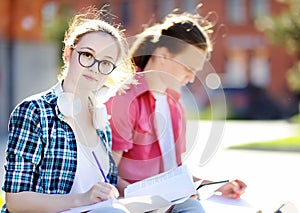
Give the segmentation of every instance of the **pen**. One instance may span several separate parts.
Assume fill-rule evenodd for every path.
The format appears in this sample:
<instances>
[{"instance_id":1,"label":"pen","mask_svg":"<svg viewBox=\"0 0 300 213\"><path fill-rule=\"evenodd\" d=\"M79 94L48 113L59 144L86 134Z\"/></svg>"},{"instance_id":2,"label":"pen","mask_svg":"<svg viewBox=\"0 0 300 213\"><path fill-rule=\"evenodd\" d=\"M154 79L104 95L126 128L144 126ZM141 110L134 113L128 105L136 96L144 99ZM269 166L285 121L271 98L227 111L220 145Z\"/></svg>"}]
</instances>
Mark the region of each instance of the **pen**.
<instances>
[{"instance_id":1,"label":"pen","mask_svg":"<svg viewBox=\"0 0 300 213\"><path fill-rule=\"evenodd\" d=\"M201 184L195 189L197 190L202 187L207 185L216 184L229 182L229 180L225 180L221 181L209 182Z\"/></svg>"},{"instance_id":2,"label":"pen","mask_svg":"<svg viewBox=\"0 0 300 213\"><path fill-rule=\"evenodd\" d=\"M101 173L103 177L105 182L108 183L109 183L109 182L105 175L103 170L102 169L100 164L93 150L92 152L93 156L96 162Z\"/></svg>"}]
</instances>

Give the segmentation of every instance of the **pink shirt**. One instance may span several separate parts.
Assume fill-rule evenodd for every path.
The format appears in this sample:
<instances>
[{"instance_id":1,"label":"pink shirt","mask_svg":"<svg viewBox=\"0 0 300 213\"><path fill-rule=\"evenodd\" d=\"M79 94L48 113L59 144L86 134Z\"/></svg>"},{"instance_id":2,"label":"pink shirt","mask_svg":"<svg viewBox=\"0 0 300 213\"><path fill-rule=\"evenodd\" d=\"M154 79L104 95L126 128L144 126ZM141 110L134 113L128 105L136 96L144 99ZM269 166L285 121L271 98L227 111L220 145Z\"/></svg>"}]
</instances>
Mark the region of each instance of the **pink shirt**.
<instances>
[{"instance_id":1,"label":"pink shirt","mask_svg":"<svg viewBox=\"0 0 300 213\"><path fill-rule=\"evenodd\" d=\"M138 75L137 79L139 83L138 85L131 85L130 89L126 90L126 94L117 95L106 102L108 113L112 116L110 120L112 131L112 149L124 151L123 156L119 164L118 171L119 176L131 183L135 182L160 173L164 171L162 156L157 134L158 133L155 115L155 99L152 93L149 89L147 83L142 75ZM179 101L180 95L178 92L167 89L167 98L171 116L175 147L177 164L182 165L181 155L186 149L186 121L183 107Z\"/></svg>"}]
</instances>

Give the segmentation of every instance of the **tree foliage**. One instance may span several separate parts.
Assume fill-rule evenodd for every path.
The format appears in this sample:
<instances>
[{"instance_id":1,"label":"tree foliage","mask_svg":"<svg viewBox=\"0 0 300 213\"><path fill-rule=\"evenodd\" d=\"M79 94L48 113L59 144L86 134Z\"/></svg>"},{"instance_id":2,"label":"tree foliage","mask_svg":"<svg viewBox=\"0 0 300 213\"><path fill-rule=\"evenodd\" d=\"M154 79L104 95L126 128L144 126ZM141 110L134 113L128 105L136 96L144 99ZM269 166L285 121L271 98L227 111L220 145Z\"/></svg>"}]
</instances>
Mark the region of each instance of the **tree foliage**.
<instances>
[{"instance_id":1,"label":"tree foliage","mask_svg":"<svg viewBox=\"0 0 300 213\"><path fill-rule=\"evenodd\" d=\"M60 8L58 12L54 18L48 22L46 26L44 26L43 34L45 39L57 43L59 48L58 51L61 55L63 46L63 42L65 31L67 30L69 22L70 19L72 14L72 10L70 5L65 3ZM62 58L61 56L59 57L61 66L63 63Z\"/></svg>"},{"instance_id":2,"label":"tree foliage","mask_svg":"<svg viewBox=\"0 0 300 213\"><path fill-rule=\"evenodd\" d=\"M284 47L290 52L294 53L298 59L292 67L288 70L287 75L287 81L290 88L296 92L300 92L300 0L279 0L286 4L287 8L278 14L271 15L265 16L260 18L257 22L258 29L264 32L267 36L273 43Z\"/></svg>"}]
</instances>

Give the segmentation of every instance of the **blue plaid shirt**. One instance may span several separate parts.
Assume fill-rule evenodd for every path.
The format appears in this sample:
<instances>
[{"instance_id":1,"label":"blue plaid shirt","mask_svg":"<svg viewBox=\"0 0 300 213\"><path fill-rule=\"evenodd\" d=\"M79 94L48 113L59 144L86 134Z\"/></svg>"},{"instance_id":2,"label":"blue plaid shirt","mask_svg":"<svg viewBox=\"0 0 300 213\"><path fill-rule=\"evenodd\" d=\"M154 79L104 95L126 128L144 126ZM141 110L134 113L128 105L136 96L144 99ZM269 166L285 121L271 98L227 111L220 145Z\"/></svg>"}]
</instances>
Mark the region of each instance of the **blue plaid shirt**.
<instances>
[{"instance_id":1,"label":"blue plaid shirt","mask_svg":"<svg viewBox=\"0 0 300 213\"><path fill-rule=\"evenodd\" d=\"M64 121L64 117L59 111L57 105L57 96L54 91L54 87L49 90L28 98L19 104L13 111L10 117L8 143L6 152L5 179L4 186L1 188L6 192L13 192L30 191L49 194L66 194L70 192L74 180L77 163L77 148L74 133L68 124ZM111 184L116 185L117 181L117 168L111 154L111 130L108 124L106 128L106 138L103 131L96 130L102 142L107 144L109 148L110 169L107 177ZM6 211L4 206L1 213Z\"/></svg>"}]
</instances>

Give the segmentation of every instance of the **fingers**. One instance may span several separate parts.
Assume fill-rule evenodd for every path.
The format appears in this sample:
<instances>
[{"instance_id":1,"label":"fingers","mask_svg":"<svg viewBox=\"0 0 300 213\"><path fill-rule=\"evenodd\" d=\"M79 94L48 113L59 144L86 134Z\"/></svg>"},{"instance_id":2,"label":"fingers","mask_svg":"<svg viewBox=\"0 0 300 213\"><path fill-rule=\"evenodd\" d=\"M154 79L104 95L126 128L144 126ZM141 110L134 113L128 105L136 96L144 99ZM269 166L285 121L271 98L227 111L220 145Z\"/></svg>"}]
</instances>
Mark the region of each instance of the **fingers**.
<instances>
[{"instance_id":1,"label":"fingers","mask_svg":"<svg viewBox=\"0 0 300 213\"><path fill-rule=\"evenodd\" d=\"M244 193L247 186L244 182L241 181L236 179L222 186L218 191L221 192L222 196L230 198L238 199Z\"/></svg>"},{"instance_id":2,"label":"fingers","mask_svg":"<svg viewBox=\"0 0 300 213\"><path fill-rule=\"evenodd\" d=\"M98 187L97 186L98 194L99 194L101 199L104 200L115 198L119 197L119 193L117 189L112 185L107 183L101 182L97 183Z\"/></svg>"},{"instance_id":3,"label":"fingers","mask_svg":"<svg viewBox=\"0 0 300 213\"><path fill-rule=\"evenodd\" d=\"M197 199L198 197L198 195L196 194L192 195L189 197L192 198Z\"/></svg>"},{"instance_id":4,"label":"fingers","mask_svg":"<svg viewBox=\"0 0 300 213\"><path fill-rule=\"evenodd\" d=\"M119 197L119 193L117 189L112 185L108 183L100 182L96 184L87 192L87 194L91 203L94 203L99 202L105 200L111 199Z\"/></svg>"},{"instance_id":5,"label":"fingers","mask_svg":"<svg viewBox=\"0 0 300 213\"><path fill-rule=\"evenodd\" d=\"M243 194L244 193L247 186L243 181L236 179L233 181L231 181L237 185L238 191L237 190L238 193Z\"/></svg>"},{"instance_id":6,"label":"fingers","mask_svg":"<svg viewBox=\"0 0 300 213\"><path fill-rule=\"evenodd\" d=\"M222 196L233 199L239 199L240 197L240 193L231 191L232 192L226 192L222 194Z\"/></svg>"}]
</instances>

